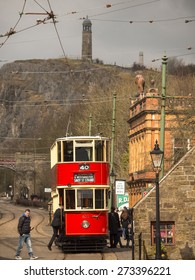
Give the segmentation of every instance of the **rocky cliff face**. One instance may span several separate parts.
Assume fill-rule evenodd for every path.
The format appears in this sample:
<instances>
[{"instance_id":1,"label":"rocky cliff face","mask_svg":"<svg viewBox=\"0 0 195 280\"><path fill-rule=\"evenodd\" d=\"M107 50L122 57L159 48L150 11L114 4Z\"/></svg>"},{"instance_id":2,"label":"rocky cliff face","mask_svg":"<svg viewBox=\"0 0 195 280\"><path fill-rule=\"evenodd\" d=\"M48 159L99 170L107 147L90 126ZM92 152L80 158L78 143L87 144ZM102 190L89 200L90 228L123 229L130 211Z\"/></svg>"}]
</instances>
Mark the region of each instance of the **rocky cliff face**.
<instances>
[{"instance_id":1,"label":"rocky cliff face","mask_svg":"<svg viewBox=\"0 0 195 280\"><path fill-rule=\"evenodd\" d=\"M57 136L61 136L65 134L66 128L68 123L69 115L72 114L72 120L80 118L83 113L79 110L80 106L87 97L94 95L97 99L97 95L109 90L113 87L116 73L116 69L108 69L102 66L77 62L68 63L63 60L32 60L30 61L17 61L3 66L0 70L0 98L1 102L0 119L1 123L0 130L0 134L4 143L9 147L11 143L11 138L45 138L45 136L53 139ZM73 130L76 131L76 124L72 122Z\"/></svg>"},{"instance_id":2,"label":"rocky cliff face","mask_svg":"<svg viewBox=\"0 0 195 280\"><path fill-rule=\"evenodd\" d=\"M23 156L28 155L32 164L28 169L29 159L24 160L24 166L20 168L17 173L16 183L17 187L15 190L19 195L22 190L30 189L30 194L36 187L36 193L40 194L45 186L49 186L49 149L55 138L63 136L67 133L71 133L75 135L88 135L88 129L89 115L92 114L92 134L101 133L106 136L111 136L112 112L112 96L114 91L118 93L119 98L118 103L118 107L124 107L117 112L119 118L117 118L119 134L127 135L127 125L129 101L129 70L121 70L116 67L107 66L78 61L67 61L61 59L57 60L40 60L18 61L4 65L0 70L0 135L1 139L0 144L0 159L6 159L19 153ZM6 178L11 177L8 170L1 176L4 183L0 184L1 192L7 188L8 182ZM39 154L46 154L46 165L39 160L39 164L45 168L43 173L38 166L36 159ZM120 149L128 149L127 138L123 137L119 142ZM35 175L33 182L30 174L33 171ZM38 185L34 187L29 185L29 182ZM20 179L18 174L21 174Z\"/></svg>"}]
</instances>

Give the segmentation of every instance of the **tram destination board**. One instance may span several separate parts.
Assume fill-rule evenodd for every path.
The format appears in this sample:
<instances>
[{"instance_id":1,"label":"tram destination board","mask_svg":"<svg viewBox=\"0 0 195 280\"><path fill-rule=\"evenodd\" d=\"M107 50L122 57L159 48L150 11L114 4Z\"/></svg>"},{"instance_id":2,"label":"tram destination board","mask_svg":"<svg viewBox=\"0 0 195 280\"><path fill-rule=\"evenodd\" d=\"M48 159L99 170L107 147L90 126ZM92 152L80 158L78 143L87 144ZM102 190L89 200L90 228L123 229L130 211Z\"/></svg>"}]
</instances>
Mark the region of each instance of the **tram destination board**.
<instances>
[{"instance_id":1,"label":"tram destination board","mask_svg":"<svg viewBox=\"0 0 195 280\"><path fill-rule=\"evenodd\" d=\"M76 183L83 182L94 182L94 174L92 173L80 174L76 173L75 175L74 173L74 182L78 182Z\"/></svg>"}]
</instances>

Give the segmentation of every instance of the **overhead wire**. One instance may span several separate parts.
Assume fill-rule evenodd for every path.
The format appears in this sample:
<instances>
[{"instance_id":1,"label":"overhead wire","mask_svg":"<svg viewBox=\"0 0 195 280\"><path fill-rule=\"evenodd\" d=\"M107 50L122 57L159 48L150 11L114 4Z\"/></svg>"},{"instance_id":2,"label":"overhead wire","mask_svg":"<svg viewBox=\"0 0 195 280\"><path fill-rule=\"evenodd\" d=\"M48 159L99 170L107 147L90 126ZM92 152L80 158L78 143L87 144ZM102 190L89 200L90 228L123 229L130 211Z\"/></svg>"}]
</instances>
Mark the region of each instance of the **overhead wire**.
<instances>
[{"instance_id":1,"label":"overhead wire","mask_svg":"<svg viewBox=\"0 0 195 280\"><path fill-rule=\"evenodd\" d=\"M121 23L142 23L146 24L144 23L148 23L152 24L150 23L166 22L177 21L186 19L183 22L189 21L190 22L194 20L188 20L185 18L194 18L195 16L182 16L182 17L162 19L158 19L154 20L155 19L141 20L128 20L112 19L104 19L90 18L94 21L112 22Z\"/></svg>"},{"instance_id":2,"label":"overhead wire","mask_svg":"<svg viewBox=\"0 0 195 280\"><path fill-rule=\"evenodd\" d=\"M23 15L24 10L26 5L26 0L24 0L23 6L22 8L22 12L19 13L19 18L12 29L11 27L9 32L8 30L6 37L7 37L2 44L1 42L0 44L0 48L4 45L11 35L15 34L16 32L15 30L21 19ZM0 37L4 37L4 35L0 35Z\"/></svg>"},{"instance_id":3,"label":"overhead wire","mask_svg":"<svg viewBox=\"0 0 195 280\"><path fill-rule=\"evenodd\" d=\"M80 10L76 11L76 10L69 12L66 13L59 16L65 16L70 15L77 14L85 12L88 12L94 10L102 9L107 8L105 9L111 8L115 6L126 4L130 2L136 1L134 0L128 0L126 1L119 2L112 4L113 3L109 3L103 6L104 5L93 7L94 8L83 9L85 10Z\"/></svg>"},{"instance_id":4,"label":"overhead wire","mask_svg":"<svg viewBox=\"0 0 195 280\"><path fill-rule=\"evenodd\" d=\"M37 14L38 13L24 13L25 6L26 4L26 0L24 0L23 9L22 7L22 12L20 13L20 17L17 21L13 28L9 28L11 29L3 35L0 35L0 37L6 37L6 38L3 43L0 44L0 48L4 45L11 35L25 31L32 28L36 27L42 23L43 24L44 24L51 19L53 24L54 24L55 29L63 54L65 58L65 52L56 26L56 16L53 12L51 8L51 6L49 0L47 0L50 10L50 12L47 11L43 6L38 3L38 1L34 0L35 3L44 10L45 14L47 17L42 20L37 21L36 24L32 25L17 31L15 30L17 26L23 15ZM40 13L38 14L43 14L44 13Z\"/></svg>"},{"instance_id":5,"label":"overhead wire","mask_svg":"<svg viewBox=\"0 0 195 280\"><path fill-rule=\"evenodd\" d=\"M60 106L79 105L81 105L81 103L86 104L109 103L108 102L113 102L113 97L111 96L112 97L104 96L106 97L101 97L97 96L99 97L93 97L93 101L88 98L83 97L85 98L72 99L71 101L59 100L54 100L28 101L13 101L4 99L0 99L1 105L4 106L4 104L9 106L10 107L41 107ZM117 100L119 101L123 101L130 98L128 97L130 96L125 96L121 97L118 97Z\"/></svg>"},{"instance_id":6,"label":"overhead wire","mask_svg":"<svg viewBox=\"0 0 195 280\"><path fill-rule=\"evenodd\" d=\"M90 15L90 18L93 19L93 17L94 17L107 14L114 13L119 11L126 10L132 8L142 6L146 6L144 5L150 4L155 2L159 2L161 0L154 0L150 1L142 3L129 6L122 8L117 9L106 12L96 14L92 15Z\"/></svg>"},{"instance_id":7,"label":"overhead wire","mask_svg":"<svg viewBox=\"0 0 195 280\"><path fill-rule=\"evenodd\" d=\"M192 52L192 53L178 54L180 55L167 56L168 59L173 58L175 58L189 55L195 54L195 52ZM156 58L158 59L154 59L150 62L155 62L163 59L161 58ZM191 47L190 49L192 49Z\"/></svg>"},{"instance_id":8,"label":"overhead wire","mask_svg":"<svg viewBox=\"0 0 195 280\"><path fill-rule=\"evenodd\" d=\"M59 34L58 30L57 30L55 17L56 17L53 13L50 2L51 1L47 0L48 4L50 8L51 19L52 19L56 33L61 47L64 57L65 59L66 57L66 56L64 48L60 37Z\"/></svg>"}]
</instances>

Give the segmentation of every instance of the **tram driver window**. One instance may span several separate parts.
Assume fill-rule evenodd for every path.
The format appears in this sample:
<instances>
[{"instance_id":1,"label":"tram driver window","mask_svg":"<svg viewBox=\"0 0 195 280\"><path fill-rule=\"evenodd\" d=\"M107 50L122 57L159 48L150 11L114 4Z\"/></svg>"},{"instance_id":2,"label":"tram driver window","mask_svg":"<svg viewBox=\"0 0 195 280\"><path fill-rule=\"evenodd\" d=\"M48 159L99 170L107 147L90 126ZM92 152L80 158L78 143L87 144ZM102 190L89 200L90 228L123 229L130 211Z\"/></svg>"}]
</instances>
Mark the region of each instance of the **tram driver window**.
<instances>
[{"instance_id":1,"label":"tram driver window","mask_svg":"<svg viewBox=\"0 0 195 280\"><path fill-rule=\"evenodd\" d=\"M93 190L78 190L77 193L77 207L82 209L85 208L91 208L89 209L93 208Z\"/></svg>"}]
</instances>

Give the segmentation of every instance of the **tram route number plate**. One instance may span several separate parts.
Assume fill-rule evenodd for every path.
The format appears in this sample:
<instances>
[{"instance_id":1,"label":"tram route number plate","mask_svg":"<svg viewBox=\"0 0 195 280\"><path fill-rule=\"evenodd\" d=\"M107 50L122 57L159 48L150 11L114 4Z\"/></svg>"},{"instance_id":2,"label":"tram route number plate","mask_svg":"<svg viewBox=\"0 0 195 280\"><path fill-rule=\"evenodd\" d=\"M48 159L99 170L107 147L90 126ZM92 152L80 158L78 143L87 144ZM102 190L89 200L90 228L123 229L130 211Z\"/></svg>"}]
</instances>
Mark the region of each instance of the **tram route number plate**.
<instances>
[{"instance_id":1,"label":"tram route number plate","mask_svg":"<svg viewBox=\"0 0 195 280\"><path fill-rule=\"evenodd\" d=\"M76 173L78 174L74 174L74 182L94 182L94 174L92 173L84 174L80 174Z\"/></svg>"},{"instance_id":2,"label":"tram route number plate","mask_svg":"<svg viewBox=\"0 0 195 280\"><path fill-rule=\"evenodd\" d=\"M80 164L79 166L79 170L89 170L90 168L89 164Z\"/></svg>"}]
</instances>

